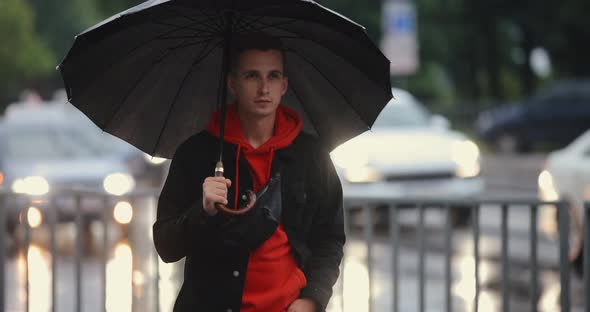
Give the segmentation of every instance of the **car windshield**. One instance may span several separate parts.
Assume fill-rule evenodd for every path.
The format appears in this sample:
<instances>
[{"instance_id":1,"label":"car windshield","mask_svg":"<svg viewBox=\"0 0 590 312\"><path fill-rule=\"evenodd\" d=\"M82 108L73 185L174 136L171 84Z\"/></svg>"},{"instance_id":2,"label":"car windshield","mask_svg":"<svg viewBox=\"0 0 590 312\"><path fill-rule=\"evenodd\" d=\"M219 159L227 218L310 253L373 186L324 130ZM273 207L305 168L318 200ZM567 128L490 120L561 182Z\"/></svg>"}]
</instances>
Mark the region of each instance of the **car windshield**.
<instances>
[{"instance_id":1,"label":"car windshield","mask_svg":"<svg viewBox=\"0 0 590 312\"><path fill-rule=\"evenodd\" d=\"M29 127L17 127L10 129L5 137L5 152L7 157L12 159L27 160L42 159L40 160L74 159L103 157L121 150L121 146L111 138L92 129L80 128L46 127L33 126Z\"/></svg>"},{"instance_id":2,"label":"car windshield","mask_svg":"<svg viewBox=\"0 0 590 312\"><path fill-rule=\"evenodd\" d=\"M385 107L379 115L372 128L388 128L395 127L393 128L412 127L429 127L431 123L430 120L430 114L422 106L409 96L400 94Z\"/></svg>"}]
</instances>

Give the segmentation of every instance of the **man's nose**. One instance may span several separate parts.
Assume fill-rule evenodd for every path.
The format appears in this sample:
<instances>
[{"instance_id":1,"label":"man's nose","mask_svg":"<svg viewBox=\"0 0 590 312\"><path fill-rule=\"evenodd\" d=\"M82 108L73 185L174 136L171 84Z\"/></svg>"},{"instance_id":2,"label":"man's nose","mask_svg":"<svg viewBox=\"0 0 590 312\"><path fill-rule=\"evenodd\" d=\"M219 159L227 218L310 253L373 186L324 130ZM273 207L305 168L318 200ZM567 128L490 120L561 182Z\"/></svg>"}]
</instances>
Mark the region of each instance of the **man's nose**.
<instances>
[{"instance_id":1,"label":"man's nose","mask_svg":"<svg viewBox=\"0 0 590 312\"><path fill-rule=\"evenodd\" d=\"M261 94L265 94L269 93L269 84L267 80L266 79L262 79L259 87L259 91Z\"/></svg>"}]
</instances>

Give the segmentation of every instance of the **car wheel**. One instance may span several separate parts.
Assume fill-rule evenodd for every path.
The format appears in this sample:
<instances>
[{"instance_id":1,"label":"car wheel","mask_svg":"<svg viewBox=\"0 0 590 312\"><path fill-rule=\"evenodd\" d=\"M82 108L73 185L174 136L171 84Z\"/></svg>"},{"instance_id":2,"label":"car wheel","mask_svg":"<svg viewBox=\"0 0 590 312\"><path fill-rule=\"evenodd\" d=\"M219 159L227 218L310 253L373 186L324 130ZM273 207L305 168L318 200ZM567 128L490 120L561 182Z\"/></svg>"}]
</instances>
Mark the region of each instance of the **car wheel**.
<instances>
[{"instance_id":1,"label":"car wheel","mask_svg":"<svg viewBox=\"0 0 590 312\"><path fill-rule=\"evenodd\" d=\"M496 137L495 142L495 147L496 151L502 154L515 154L521 151L521 144L520 140L516 134L510 133L502 133Z\"/></svg>"}]
</instances>

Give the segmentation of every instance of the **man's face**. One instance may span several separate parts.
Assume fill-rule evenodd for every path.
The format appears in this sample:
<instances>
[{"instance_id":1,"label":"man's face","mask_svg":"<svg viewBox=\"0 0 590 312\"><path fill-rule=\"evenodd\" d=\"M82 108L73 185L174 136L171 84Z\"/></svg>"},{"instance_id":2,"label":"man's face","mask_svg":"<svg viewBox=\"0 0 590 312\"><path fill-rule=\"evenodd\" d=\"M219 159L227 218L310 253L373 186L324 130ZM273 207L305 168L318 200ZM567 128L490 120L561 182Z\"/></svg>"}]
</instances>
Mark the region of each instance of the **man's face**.
<instances>
[{"instance_id":1,"label":"man's face","mask_svg":"<svg viewBox=\"0 0 590 312\"><path fill-rule=\"evenodd\" d=\"M231 93L237 100L239 113L255 117L264 117L273 115L281 101L282 96L287 92L288 81L284 74L283 61L281 52L277 50L247 50L240 54L236 71L229 76L228 85Z\"/></svg>"}]
</instances>

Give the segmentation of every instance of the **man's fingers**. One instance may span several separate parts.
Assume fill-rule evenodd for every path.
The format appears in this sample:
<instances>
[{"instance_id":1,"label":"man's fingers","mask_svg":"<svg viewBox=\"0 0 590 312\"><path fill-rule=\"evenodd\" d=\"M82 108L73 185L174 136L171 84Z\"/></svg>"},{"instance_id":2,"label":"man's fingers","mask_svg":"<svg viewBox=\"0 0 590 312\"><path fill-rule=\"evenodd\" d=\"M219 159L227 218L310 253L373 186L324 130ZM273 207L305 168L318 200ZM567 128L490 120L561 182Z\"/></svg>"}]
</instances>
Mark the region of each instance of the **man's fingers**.
<instances>
[{"instance_id":1,"label":"man's fingers","mask_svg":"<svg viewBox=\"0 0 590 312\"><path fill-rule=\"evenodd\" d=\"M225 189L219 189L215 188L210 190L205 191L205 196L211 195L215 195L223 197L227 197L227 190Z\"/></svg>"},{"instance_id":2,"label":"man's fingers","mask_svg":"<svg viewBox=\"0 0 590 312\"><path fill-rule=\"evenodd\" d=\"M228 201L227 201L226 197L217 195L213 195L208 198L209 199L211 203L218 203L222 204L227 205Z\"/></svg>"},{"instance_id":3,"label":"man's fingers","mask_svg":"<svg viewBox=\"0 0 590 312\"><path fill-rule=\"evenodd\" d=\"M226 179L222 177L210 177L206 178L203 184L206 185L215 185L226 186Z\"/></svg>"},{"instance_id":4,"label":"man's fingers","mask_svg":"<svg viewBox=\"0 0 590 312\"><path fill-rule=\"evenodd\" d=\"M228 203L227 196L228 189L231 185L231 180L227 179L223 177L207 177L203 183L203 203L207 208L209 210L213 209L214 205L218 203L225 205L229 204Z\"/></svg>"}]
</instances>

